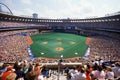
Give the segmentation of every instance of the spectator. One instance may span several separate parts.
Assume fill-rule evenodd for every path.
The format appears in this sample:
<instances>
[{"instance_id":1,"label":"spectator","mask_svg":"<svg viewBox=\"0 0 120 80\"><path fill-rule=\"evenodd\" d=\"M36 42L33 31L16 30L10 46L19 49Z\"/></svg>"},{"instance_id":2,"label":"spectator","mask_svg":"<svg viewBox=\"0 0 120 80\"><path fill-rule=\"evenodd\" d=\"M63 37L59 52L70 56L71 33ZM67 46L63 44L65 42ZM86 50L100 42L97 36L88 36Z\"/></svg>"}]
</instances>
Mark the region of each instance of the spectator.
<instances>
[{"instance_id":1,"label":"spectator","mask_svg":"<svg viewBox=\"0 0 120 80\"><path fill-rule=\"evenodd\" d=\"M3 80L15 80L16 76L16 74L11 70L13 69L12 66L8 66L7 69L7 71L2 73L1 78Z\"/></svg>"},{"instance_id":2,"label":"spectator","mask_svg":"<svg viewBox=\"0 0 120 80\"><path fill-rule=\"evenodd\" d=\"M111 80L115 80L114 77L114 72L113 72L111 67L109 66L107 66L106 79Z\"/></svg>"},{"instance_id":3,"label":"spectator","mask_svg":"<svg viewBox=\"0 0 120 80\"><path fill-rule=\"evenodd\" d=\"M16 69L15 74L16 72L16 76L17 75L15 80L20 80L18 79L23 80L24 80L24 72L22 70L22 65L19 65Z\"/></svg>"},{"instance_id":4,"label":"spectator","mask_svg":"<svg viewBox=\"0 0 120 80\"><path fill-rule=\"evenodd\" d=\"M84 68L82 68L81 71L77 72L75 75L75 80L86 80L86 76Z\"/></svg>"}]
</instances>

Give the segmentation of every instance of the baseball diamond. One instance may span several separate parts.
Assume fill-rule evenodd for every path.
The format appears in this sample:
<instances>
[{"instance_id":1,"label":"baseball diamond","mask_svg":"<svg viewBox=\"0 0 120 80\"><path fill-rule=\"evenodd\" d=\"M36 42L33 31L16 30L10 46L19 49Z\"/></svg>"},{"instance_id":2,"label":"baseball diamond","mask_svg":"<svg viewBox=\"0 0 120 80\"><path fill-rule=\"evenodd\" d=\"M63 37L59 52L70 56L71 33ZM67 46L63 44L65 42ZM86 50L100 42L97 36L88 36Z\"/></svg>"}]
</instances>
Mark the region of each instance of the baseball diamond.
<instances>
[{"instance_id":1,"label":"baseball diamond","mask_svg":"<svg viewBox=\"0 0 120 80\"><path fill-rule=\"evenodd\" d=\"M85 44L87 37L77 35L73 34L61 33L48 33L46 34L39 34L31 36L32 40L33 40L33 44L31 46L32 53L33 53L35 57L53 58L60 58L61 55L63 55L63 58L68 58L77 57L82 56L80 57L84 56L85 53L88 47L86 43ZM45 53L43 54L40 53Z\"/></svg>"}]
</instances>

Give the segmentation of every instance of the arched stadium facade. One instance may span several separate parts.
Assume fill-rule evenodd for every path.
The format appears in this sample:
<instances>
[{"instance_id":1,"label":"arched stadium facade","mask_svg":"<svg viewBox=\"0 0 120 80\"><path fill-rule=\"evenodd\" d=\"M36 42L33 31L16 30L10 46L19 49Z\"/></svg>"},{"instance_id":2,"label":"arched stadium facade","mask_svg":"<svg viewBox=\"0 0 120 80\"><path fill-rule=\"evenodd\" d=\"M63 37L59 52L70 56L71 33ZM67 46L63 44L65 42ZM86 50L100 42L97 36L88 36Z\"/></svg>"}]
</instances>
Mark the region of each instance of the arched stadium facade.
<instances>
[{"instance_id":1,"label":"arched stadium facade","mask_svg":"<svg viewBox=\"0 0 120 80\"><path fill-rule=\"evenodd\" d=\"M57 30L65 30L63 31L70 30L82 31L86 30L88 31L92 30L105 31L117 32L120 32L120 14L111 16L102 17L98 18L86 19L39 19L29 18L17 16L9 15L1 13L0 14L0 20L3 21L19 22L24 23L36 24L38 25L34 27L30 26L29 27L25 26L20 28L33 28L44 29L48 30L46 29Z\"/></svg>"},{"instance_id":2,"label":"arched stadium facade","mask_svg":"<svg viewBox=\"0 0 120 80\"><path fill-rule=\"evenodd\" d=\"M88 19L43 19L39 18L39 19L23 17L13 15L3 14L5 13L0 13L0 18L1 26L0 24L1 38L1 46L2 46L1 49L4 47L4 40L2 40L2 38L6 36L16 35L16 32L21 34L22 33L31 34L36 32L37 31L38 31L37 34L40 33L53 32L66 33L70 33L84 36L91 37L96 39L103 39L103 42L104 42L108 43L105 45L106 50L101 52L100 51L102 50L99 50L104 48L103 46L102 48L97 45L97 47L98 51L94 50L96 46L94 47L93 47L94 45L90 43L88 46L91 46L93 51L94 55L92 57L95 57L97 55L96 57L100 57L104 57L106 55L101 55L103 53L107 53L107 50L112 49L111 46L115 48L114 49L114 50L110 52L114 53L113 51L115 50L115 54L117 54L118 55L120 51L119 52L120 44L119 46L120 34L120 14L116 15L109 16L96 18ZM97 41L94 41L93 39L92 43L97 44ZM25 56L21 59L27 59L28 56ZM1 62L5 58L2 55L1 57L3 57L3 58L1 58ZM26 49L25 51L19 53L21 53L27 53ZM106 45L110 43L113 42L112 45ZM3 50L4 51L0 53L7 53L7 51L3 52L5 51ZM102 43L102 42L101 40L100 44L98 41L99 45ZM10 32L11 35L8 35L9 32ZM116 59L120 58L120 56L116 56L119 57ZM78 62L79 60L81 58L78 58ZM7 35L4 35L5 32ZM101 53L99 56L98 53ZM105 36L106 37L108 38L104 38ZM11 61L15 59L10 60ZM16 59L14 60L19 60L17 59ZM19 54L21 55L23 54ZM91 56L89 57L91 58ZM99 38L98 37L99 35ZM111 40L112 39L114 40ZM44 59L43 60L44 62Z\"/></svg>"}]
</instances>

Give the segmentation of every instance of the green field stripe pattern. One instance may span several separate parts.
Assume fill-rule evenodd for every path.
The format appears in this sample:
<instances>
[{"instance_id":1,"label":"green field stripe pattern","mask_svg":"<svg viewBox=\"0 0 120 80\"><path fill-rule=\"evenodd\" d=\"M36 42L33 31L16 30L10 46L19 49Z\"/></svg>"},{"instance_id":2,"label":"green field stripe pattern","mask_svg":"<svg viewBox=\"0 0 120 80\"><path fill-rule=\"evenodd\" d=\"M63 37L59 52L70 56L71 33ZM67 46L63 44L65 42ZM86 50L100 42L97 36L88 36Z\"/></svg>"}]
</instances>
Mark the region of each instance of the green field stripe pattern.
<instances>
[{"instance_id":1,"label":"green field stripe pattern","mask_svg":"<svg viewBox=\"0 0 120 80\"><path fill-rule=\"evenodd\" d=\"M75 34L58 33L48 33L46 34L40 34L31 36L32 40L33 40L33 44L31 45L31 49L34 56L37 57L53 58L61 58L59 57L63 56L63 58L68 58L77 57L82 56L80 57L84 56L85 53L88 47L85 43L85 42L87 38L87 37L75 35Z\"/></svg>"}]
</instances>

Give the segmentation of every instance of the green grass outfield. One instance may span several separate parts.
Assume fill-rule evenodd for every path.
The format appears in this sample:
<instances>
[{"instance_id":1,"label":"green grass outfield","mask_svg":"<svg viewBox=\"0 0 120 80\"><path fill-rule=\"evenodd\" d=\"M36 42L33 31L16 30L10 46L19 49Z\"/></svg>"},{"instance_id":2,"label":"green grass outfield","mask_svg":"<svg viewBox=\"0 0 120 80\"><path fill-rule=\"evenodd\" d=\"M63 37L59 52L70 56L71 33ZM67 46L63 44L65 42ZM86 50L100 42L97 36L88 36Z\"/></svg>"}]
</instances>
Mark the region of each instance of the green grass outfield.
<instances>
[{"instance_id":1,"label":"green grass outfield","mask_svg":"<svg viewBox=\"0 0 120 80\"><path fill-rule=\"evenodd\" d=\"M85 42L87 38L87 37L75 35L74 34L58 33L48 33L46 34L40 34L31 36L32 40L33 40L33 44L31 46L32 53L33 53L35 57L39 57L52 58L58 58L62 57L65 58L69 58L81 56L81 57L84 56L85 53L88 47Z\"/></svg>"}]
</instances>

